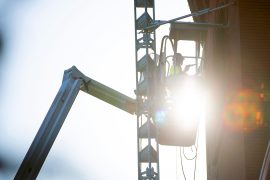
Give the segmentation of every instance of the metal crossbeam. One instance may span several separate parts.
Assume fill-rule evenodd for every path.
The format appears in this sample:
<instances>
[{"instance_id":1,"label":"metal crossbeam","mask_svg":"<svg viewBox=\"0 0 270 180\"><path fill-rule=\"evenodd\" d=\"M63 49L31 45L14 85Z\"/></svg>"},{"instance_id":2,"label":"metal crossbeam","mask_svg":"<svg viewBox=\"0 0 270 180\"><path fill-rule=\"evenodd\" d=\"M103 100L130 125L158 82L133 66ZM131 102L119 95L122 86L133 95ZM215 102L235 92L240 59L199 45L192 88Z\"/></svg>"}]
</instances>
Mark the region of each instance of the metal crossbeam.
<instances>
[{"instance_id":1,"label":"metal crossbeam","mask_svg":"<svg viewBox=\"0 0 270 180\"><path fill-rule=\"evenodd\" d=\"M47 114L24 159L14 179L17 180L29 180L36 179L43 164L58 134L72 105L75 100L78 93L81 90L110 104L131 114L135 113L136 102L135 100L104 85L92 79L87 77L83 74L74 66L73 67L65 71L63 79L62 84Z\"/></svg>"}]
</instances>

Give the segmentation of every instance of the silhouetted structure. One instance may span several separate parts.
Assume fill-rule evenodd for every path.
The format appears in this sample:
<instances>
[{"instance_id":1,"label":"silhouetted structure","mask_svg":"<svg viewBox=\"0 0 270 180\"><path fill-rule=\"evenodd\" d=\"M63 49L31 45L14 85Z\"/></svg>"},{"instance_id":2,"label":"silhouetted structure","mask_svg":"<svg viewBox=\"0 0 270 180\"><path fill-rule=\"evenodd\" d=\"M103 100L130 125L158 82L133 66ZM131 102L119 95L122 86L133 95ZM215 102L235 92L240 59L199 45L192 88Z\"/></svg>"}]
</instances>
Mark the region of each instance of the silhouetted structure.
<instances>
[{"instance_id":1,"label":"silhouetted structure","mask_svg":"<svg viewBox=\"0 0 270 180\"><path fill-rule=\"evenodd\" d=\"M207 154L208 176L208 180L240 180L245 179L250 180L259 179L260 172L270 135L269 126L267 123L268 117L265 112L269 99L267 99L270 88L270 63L269 59L270 25L269 19L270 15L270 1L262 0L255 1L251 0L237 0L236 5L229 8L223 9L217 12L194 18L195 22L210 22L227 24L227 28L212 28L208 30L205 47L205 56L207 60L205 68L209 82L209 86L211 90L215 109L210 109L211 113L207 119ZM242 110L242 114L233 109L235 115L240 115L242 123L241 127L235 122L229 122L229 126L226 125L226 106L232 102L234 97L241 96L246 97L246 102L250 102L252 92L261 93L262 99L264 98L262 112L256 111L256 117L259 122L254 123L255 127L243 123L243 121L248 121L248 108L243 105L236 105ZM221 0L188 0L189 5L192 12L209 7L214 7L225 2ZM236 120L232 116L231 121ZM242 95L247 92L251 94ZM258 116L264 116L263 118Z\"/></svg>"}]
</instances>

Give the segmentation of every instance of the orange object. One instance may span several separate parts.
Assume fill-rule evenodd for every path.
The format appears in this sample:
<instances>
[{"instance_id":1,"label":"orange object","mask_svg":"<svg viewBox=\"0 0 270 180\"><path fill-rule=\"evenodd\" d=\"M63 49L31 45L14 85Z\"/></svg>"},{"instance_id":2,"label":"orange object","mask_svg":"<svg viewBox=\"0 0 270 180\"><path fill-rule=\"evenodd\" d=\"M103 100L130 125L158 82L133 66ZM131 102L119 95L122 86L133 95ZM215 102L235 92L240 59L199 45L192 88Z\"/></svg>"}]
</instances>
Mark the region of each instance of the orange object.
<instances>
[{"instance_id":1,"label":"orange object","mask_svg":"<svg viewBox=\"0 0 270 180\"><path fill-rule=\"evenodd\" d=\"M223 118L225 125L232 129L233 129L246 132L254 130L264 125L262 113L262 107L261 103L262 103L261 93L257 93L253 91L249 90L241 90L237 92L236 93L236 94L232 96L231 100L228 102L224 108L223 114Z\"/></svg>"}]
</instances>

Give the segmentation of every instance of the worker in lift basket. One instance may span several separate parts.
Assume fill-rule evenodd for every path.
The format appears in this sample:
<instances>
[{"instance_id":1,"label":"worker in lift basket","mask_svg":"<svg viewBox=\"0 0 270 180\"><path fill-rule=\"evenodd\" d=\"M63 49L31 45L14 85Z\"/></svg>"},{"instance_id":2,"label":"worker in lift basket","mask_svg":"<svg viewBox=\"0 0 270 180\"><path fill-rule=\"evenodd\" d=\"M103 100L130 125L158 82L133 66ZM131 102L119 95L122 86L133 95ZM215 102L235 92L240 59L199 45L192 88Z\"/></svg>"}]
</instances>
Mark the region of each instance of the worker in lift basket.
<instances>
[{"instance_id":1,"label":"worker in lift basket","mask_svg":"<svg viewBox=\"0 0 270 180\"><path fill-rule=\"evenodd\" d=\"M173 59L173 64L170 68L169 72L169 76L175 75L183 73L181 66L182 66L184 59L184 57L179 53L175 53Z\"/></svg>"}]
</instances>

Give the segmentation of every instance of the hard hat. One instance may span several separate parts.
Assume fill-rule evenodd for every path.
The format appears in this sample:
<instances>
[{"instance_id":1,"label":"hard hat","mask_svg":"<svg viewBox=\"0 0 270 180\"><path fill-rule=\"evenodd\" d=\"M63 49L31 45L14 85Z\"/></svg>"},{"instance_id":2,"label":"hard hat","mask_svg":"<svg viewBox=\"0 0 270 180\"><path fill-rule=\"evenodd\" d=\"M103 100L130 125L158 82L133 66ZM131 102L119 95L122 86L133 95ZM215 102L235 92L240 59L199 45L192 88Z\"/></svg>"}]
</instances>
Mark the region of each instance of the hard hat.
<instances>
[{"instance_id":1,"label":"hard hat","mask_svg":"<svg viewBox=\"0 0 270 180\"><path fill-rule=\"evenodd\" d=\"M173 61L176 63L180 63L181 65L184 59L184 57L180 54L182 53L175 53L173 59Z\"/></svg>"}]
</instances>

